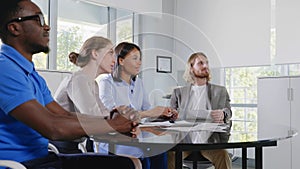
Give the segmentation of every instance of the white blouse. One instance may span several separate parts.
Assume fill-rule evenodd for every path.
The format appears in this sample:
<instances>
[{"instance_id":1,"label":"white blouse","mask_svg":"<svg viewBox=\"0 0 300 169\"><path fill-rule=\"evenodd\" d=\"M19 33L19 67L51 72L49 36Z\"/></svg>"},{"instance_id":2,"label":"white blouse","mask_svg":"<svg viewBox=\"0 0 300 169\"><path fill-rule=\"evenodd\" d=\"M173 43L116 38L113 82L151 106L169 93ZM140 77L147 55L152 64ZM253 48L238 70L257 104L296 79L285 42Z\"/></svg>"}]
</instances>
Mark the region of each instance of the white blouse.
<instances>
[{"instance_id":1,"label":"white blouse","mask_svg":"<svg viewBox=\"0 0 300 169\"><path fill-rule=\"evenodd\" d=\"M57 102L64 108L69 111L73 112L75 111L84 114L94 115L99 116L109 116L109 110L105 108L103 104L99 98L98 90L98 86L95 80L91 78L85 74L81 71L77 71L72 74L72 76L67 77L63 80L55 93L54 97Z\"/></svg>"}]
</instances>

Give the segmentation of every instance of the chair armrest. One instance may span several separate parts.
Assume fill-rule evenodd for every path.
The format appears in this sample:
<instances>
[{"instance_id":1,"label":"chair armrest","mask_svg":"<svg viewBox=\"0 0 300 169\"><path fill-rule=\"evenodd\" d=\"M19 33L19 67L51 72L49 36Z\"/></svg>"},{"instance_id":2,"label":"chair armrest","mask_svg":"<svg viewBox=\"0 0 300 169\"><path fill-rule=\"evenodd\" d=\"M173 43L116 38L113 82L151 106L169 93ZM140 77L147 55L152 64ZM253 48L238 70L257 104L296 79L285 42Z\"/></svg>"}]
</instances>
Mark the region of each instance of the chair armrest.
<instances>
[{"instance_id":1,"label":"chair armrest","mask_svg":"<svg viewBox=\"0 0 300 169\"><path fill-rule=\"evenodd\" d=\"M59 150L55 147L56 146L51 143L49 143L48 146L48 151L50 152L54 152L55 154L59 154Z\"/></svg>"},{"instance_id":2,"label":"chair armrest","mask_svg":"<svg viewBox=\"0 0 300 169\"><path fill-rule=\"evenodd\" d=\"M8 167L12 169L26 169L26 167L20 163L15 161L9 160L0 160L0 166Z\"/></svg>"}]
</instances>

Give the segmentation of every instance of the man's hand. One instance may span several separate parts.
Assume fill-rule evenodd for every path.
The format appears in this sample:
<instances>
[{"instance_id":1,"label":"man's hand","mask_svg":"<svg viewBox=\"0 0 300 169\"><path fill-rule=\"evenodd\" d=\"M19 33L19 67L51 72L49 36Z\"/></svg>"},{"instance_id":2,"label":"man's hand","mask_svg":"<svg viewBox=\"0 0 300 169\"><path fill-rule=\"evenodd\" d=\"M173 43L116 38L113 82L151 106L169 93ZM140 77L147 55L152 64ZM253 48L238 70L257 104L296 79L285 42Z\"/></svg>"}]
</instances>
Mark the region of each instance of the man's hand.
<instances>
[{"instance_id":1,"label":"man's hand","mask_svg":"<svg viewBox=\"0 0 300 169\"><path fill-rule=\"evenodd\" d=\"M217 109L219 110L212 110L211 112L211 116L213 120L213 122L218 123L224 123L224 115L223 110Z\"/></svg>"},{"instance_id":2,"label":"man's hand","mask_svg":"<svg viewBox=\"0 0 300 169\"><path fill-rule=\"evenodd\" d=\"M170 120L175 121L178 117L178 113L176 109L171 109L171 115L172 113Z\"/></svg>"}]
</instances>

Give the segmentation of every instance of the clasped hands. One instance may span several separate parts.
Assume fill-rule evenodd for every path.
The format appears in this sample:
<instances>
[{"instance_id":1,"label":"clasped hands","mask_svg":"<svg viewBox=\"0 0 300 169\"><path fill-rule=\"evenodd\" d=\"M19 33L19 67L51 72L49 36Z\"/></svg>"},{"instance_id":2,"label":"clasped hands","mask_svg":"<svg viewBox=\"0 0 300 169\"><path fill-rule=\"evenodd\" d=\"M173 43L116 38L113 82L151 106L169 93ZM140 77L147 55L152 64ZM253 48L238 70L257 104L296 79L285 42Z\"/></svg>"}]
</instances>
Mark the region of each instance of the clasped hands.
<instances>
[{"instance_id":1,"label":"clasped hands","mask_svg":"<svg viewBox=\"0 0 300 169\"><path fill-rule=\"evenodd\" d=\"M114 108L110 113L110 117L108 121L112 128L120 133L134 137L134 138L139 134L140 130L138 126L140 122L141 118L140 112L137 111L130 107L126 106L121 106ZM150 110L150 117L157 117L172 121L176 120L178 116L178 112L175 110L168 107L158 106Z\"/></svg>"},{"instance_id":2,"label":"clasped hands","mask_svg":"<svg viewBox=\"0 0 300 169\"><path fill-rule=\"evenodd\" d=\"M224 123L224 113L222 109L217 109L219 110L211 110L211 113L210 113L213 120L213 122L218 123Z\"/></svg>"}]
</instances>

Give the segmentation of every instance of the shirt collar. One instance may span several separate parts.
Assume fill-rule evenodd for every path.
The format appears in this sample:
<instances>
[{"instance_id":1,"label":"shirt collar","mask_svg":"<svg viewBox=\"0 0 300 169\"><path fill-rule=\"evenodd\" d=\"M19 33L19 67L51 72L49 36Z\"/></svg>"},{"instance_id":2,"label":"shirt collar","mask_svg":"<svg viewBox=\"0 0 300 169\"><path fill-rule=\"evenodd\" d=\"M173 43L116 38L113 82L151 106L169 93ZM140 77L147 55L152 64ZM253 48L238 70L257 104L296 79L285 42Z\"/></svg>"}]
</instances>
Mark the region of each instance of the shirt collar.
<instances>
[{"instance_id":1,"label":"shirt collar","mask_svg":"<svg viewBox=\"0 0 300 169\"><path fill-rule=\"evenodd\" d=\"M122 81L115 83L121 86L135 86L135 81L132 79L130 80L130 84L128 84L125 80L121 79L121 80Z\"/></svg>"},{"instance_id":2,"label":"shirt collar","mask_svg":"<svg viewBox=\"0 0 300 169\"><path fill-rule=\"evenodd\" d=\"M0 54L3 55L4 55L17 64L28 73L30 74L34 69L34 63L29 61L14 48L6 44L2 44L0 48Z\"/></svg>"}]
</instances>

